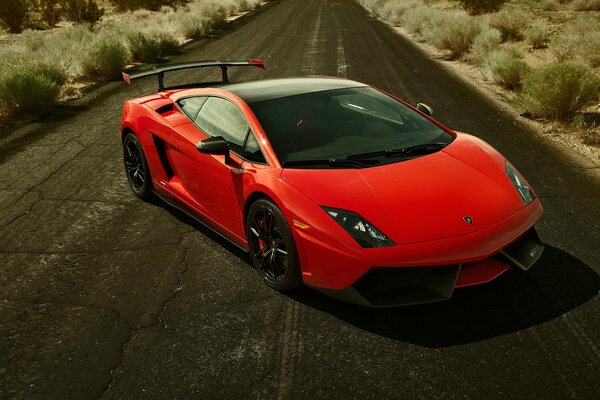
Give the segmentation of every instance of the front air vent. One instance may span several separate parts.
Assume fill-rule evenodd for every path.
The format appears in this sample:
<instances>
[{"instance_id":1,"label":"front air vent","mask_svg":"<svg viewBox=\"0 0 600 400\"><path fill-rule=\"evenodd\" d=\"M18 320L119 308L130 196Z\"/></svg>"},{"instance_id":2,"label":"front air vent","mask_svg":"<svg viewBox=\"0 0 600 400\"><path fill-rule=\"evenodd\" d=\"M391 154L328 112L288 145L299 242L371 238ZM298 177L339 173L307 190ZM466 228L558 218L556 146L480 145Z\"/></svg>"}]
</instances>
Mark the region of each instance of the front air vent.
<instances>
[{"instance_id":1,"label":"front air vent","mask_svg":"<svg viewBox=\"0 0 600 400\"><path fill-rule=\"evenodd\" d=\"M168 113L169 112L173 111L174 108L173 103L171 103L162 106L154 110L158 113L158 114L163 115Z\"/></svg>"},{"instance_id":2,"label":"front air vent","mask_svg":"<svg viewBox=\"0 0 600 400\"><path fill-rule=\"evenodd\" d=\"M353 288L371 304L377 306L401 305L426 303L445 300L451 297L459 271L461 265L454 265L411 267L375 267L371 269L353 284Z\"/></svg>"}]
</instances>

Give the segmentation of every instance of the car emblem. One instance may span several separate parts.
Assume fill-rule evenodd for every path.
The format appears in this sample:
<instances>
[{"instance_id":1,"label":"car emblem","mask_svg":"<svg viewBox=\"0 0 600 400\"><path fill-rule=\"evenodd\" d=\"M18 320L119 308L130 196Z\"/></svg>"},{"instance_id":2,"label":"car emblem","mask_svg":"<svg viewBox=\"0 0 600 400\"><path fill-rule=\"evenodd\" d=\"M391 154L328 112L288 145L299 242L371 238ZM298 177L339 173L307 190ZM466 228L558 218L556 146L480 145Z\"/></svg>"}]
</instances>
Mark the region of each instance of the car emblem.
<instances>
[{"instance_id":1,"label":"car emblem","mask_svg":"<svg viewBox=\"0 0 600 400\"><path fill-rule=\"evenodd\" d=\"M471 225L473 224L473 220L470 216L467 216L463 217L463 220L469 224Z\"/></svg>"}]
</instances>

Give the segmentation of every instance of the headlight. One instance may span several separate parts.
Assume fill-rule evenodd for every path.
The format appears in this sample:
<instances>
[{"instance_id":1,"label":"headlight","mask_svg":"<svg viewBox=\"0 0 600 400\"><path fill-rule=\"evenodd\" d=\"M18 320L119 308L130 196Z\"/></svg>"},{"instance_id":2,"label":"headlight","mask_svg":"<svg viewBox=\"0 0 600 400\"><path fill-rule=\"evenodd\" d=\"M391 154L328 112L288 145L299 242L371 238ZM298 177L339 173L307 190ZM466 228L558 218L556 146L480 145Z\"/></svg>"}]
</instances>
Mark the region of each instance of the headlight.
<instances>
[{"instance_id":1,"label":"headlight","mask_svg":"<svg viewBox=\"0 0 600 400\"><path fill-rule=\"evenodd\" d=\"M520 174L507 162L505 164L505 169L508 176L511 181L519 194L525 205L530 204L536 197L534 193Z\"/></svg>"},{"instance_id":2,"label":"headlight","mask_svg":"<svg viewBox=\"0 0 600 400\"><path fill-rule=\"evenodd\" d=\"M364 248L383 247L392 246L396 244L364 218L354 212L326 207L322 207L329 215L351 235L360 246Z\"/></svg>"}]
</instances>

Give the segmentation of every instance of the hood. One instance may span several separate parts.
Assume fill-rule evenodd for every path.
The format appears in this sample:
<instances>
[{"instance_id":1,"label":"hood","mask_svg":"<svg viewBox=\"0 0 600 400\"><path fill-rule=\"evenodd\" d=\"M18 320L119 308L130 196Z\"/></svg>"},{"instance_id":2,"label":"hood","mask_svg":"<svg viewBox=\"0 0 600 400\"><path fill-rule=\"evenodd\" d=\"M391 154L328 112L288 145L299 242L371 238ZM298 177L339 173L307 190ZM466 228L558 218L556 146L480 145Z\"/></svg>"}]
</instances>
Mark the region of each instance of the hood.
<instances>
[{"instance_id":1,"label":"hood","mask_svg":"<svg viewBox=\"0 0 600 400\"><path fill-rule=\"evenodd\" d=\"M469 135L460 134L453 142L441 151L415 159L370 168L356 169L284 169L282 175L283 180L297 188L319 205L348 210L358 213L382 231L397 244L416 243L462 235L486 228L516 213L523 207L523 203L504 171L504 158L486 143ZM464 217L471 217L473 224L467 223Z\"/></svg>"}]
</instances>

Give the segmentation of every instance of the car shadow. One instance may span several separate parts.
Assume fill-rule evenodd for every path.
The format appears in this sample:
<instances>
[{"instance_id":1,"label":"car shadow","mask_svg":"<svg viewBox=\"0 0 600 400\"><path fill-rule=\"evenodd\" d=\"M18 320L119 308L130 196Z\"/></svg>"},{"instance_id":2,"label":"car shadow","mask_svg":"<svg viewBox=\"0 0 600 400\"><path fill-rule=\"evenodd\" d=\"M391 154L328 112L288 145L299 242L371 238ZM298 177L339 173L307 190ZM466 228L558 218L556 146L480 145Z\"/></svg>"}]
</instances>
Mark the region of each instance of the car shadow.
<instances>
[{"instance_id":1,"label":"car shadow","mask_svg":"<svg viewBox=\"0 0 600 400\"><path fill-rule=\"evenodd\" d=\"M447 347L476 342L519 331L557 318L596 297L600 290L600 276L591 268L573 256L558 248L546 244L543 255L532 269L526 272L513 268L497 279L487 284L456 290L450 300L431 304L383 309L370 309L343 302L306 287L283 293L288 297L312 308L329 314L361 329L388 338L431 348ZM249 254L182 211L157 198L150 203L165 209L180 221L194 228L236 256L252 269Z\"/></svg>"},{"instance_id":2,"label":"car shadow","mask_svg":"<svg viewBox=\"0 0 600 400\"><path fill-rule=\"evenodd\" d=\"M544 253L536 265L527 272L513 268L496 280L488 284L456 290L450 300L433 304L386 309L367 309L341 302L309 289L300 289L287 295L304 304L332 315L363 330L389 338L431 348L447 347L475 342L518 331L552 320L574 309L597 296L600 289L600 276L582 261L555 247L546 245Z\"/></svg>"}]
</instances>

